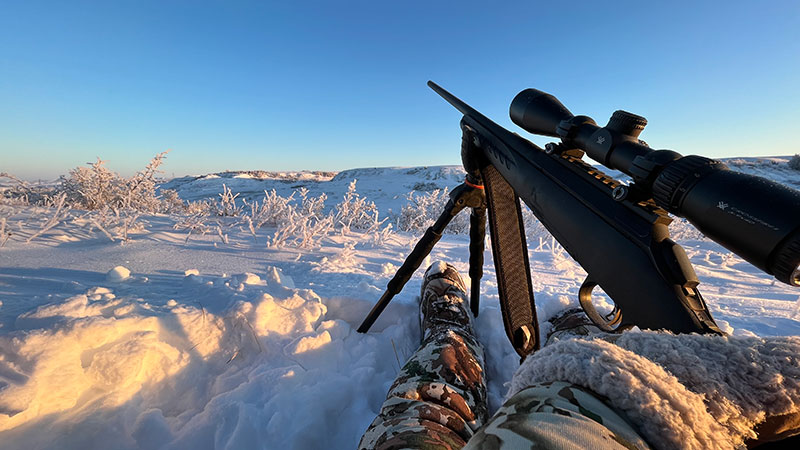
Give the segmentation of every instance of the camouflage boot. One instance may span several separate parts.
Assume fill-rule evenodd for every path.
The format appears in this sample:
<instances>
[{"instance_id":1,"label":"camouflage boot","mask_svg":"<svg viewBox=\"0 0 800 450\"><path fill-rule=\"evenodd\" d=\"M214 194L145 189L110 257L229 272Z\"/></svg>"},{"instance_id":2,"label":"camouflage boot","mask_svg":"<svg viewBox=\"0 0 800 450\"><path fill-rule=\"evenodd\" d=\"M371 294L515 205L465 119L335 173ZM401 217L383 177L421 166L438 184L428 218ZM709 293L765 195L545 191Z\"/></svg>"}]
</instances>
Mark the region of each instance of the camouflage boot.
<instances>
[{"instance_id":1,"label":"camouflage boot","mask_svg":"<svg viewBox=\"0 0 800 450\"><path fill-rule=\"evenodd\" d=\"M609 335L601 330L595 325L591 321L581 308L571 308L558 313L547 321L551 326L546 339L544 346L547 346L561 339L568 339L578 337L586 337L594 335Z\"/></svg>"},{"instance_id":2,"label":"camouflage boot","mask_svg":"<svg viewBox=\"0 0 800 450\"><path fill-rule=\"evenodd\" d=\"M435 263L426 271L421 293L420 310L422 345L402 369L390 390L379 414L361 439L358 449L439 449L446 450L461 449L474 433L487 420L485 376L483 370L483 349L473 335L472 316L469 310L465 286L457 271L449 264Z\"/></svg>"},{"instance_id":3,"label":"camouflage boot","mask_svg":"<svg viewBox=\"0 0 800 450\"><path fill-rule=\"evenodd\" d=\"M452 265L437 261L426 270L420 296L420 329L423 343L431 335L450 329L457 329L470 335L474 334L472 323L473 318L469 308L465 285L458 272Z\"/></svg>"}]
</instances>

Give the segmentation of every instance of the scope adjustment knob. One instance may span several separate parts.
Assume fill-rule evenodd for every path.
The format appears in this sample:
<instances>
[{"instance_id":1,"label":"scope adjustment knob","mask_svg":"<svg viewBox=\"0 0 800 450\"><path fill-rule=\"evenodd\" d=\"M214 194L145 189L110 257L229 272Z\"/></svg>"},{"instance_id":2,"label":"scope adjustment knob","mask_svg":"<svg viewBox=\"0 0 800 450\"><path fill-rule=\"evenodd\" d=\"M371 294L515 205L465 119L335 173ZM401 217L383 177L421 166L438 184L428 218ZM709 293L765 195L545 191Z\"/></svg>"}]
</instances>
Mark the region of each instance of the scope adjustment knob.
<instances>
[{"instance_id":1,"label":"scope adjustment knob","mask_svg":"<svg viewBox=\"0 0 800 450\"><path fill-rule=\"evenodd\" d=\"M621 134L637 138L647 124L647 120L643 117L621 110L617 110L612 115L606 127L607 128Z\"/></svg>"}]
</instances>

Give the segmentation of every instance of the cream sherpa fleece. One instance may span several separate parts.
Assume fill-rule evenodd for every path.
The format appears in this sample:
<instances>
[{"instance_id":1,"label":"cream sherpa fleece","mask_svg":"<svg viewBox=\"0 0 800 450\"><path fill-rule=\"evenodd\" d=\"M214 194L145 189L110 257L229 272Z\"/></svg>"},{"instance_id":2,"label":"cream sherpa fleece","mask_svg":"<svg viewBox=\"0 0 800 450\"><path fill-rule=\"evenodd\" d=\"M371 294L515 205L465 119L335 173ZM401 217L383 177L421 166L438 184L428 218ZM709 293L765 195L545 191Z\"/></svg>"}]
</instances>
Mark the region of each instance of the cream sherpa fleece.
<instances>
[{"instance_id":1,"label":"cream sherpa fleece","mask_svg":"<svg viewBox=\"0 0 800 450\"><path fill-rule=\"evenodd\" d=\"M512 378L508 398L533 383L553 381L566 381L586 388L607 398L610 405L624 412L651 445L663 449L727 449L741 447L745 439L755 437L753 427L771 416L800 412L800 337L751 338L698 335L676 335L660 332L629 332L618 335L602 335L593 339L571 339L554 342L527 359Z\"/></svg>"}]
</instances>

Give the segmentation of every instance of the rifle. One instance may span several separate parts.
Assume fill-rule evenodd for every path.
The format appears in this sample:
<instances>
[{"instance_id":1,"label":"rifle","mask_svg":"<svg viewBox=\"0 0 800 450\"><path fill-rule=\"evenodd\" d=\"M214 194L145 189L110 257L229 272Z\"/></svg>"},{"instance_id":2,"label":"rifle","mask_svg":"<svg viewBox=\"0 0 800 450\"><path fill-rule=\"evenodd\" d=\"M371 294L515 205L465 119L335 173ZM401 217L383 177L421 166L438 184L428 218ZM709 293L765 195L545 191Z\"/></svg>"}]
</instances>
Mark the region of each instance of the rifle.
<instances>
[{"instance_id":1,"label":"rifle","mask_svg":"<svg viewBox=\"0 0 800 450\"><path fill-rule=\"evenodd\" d=\"M365 333L393 296L399 292L441 236L445 226L462 208L471 208L470 250L471 308L477 316L479 283L482 274L485 216L487 211L504 325L512 345L522 358L539 347L538 329L519 200L524 201L543 225L588 274L578 293L579 302L589 318L602 330L613 332L633 326L674 332L721 334L698 288L699 280L683 248L669 238L670 213L685 218L702 233L781 282L800 287L800 192L763 178L731 171L721 162L700 156L683 156L671 150L654 150L638 139L647 119L618 109L603 128L588 116L574 115L552 95L531 88L521 92L511 101L510 114L512 121L528 132L561 139L542 148L493 122L430 80L430 87L463 114L461 159L466 173L465 183L454 189L442 215L426 233L387 286L387 290L357 330ZM616 304L612 312L603 316L592 306L592 290L599 285ZM583 156L632 177L627 186L585 162Z\"/></svg>"}]
</instances>

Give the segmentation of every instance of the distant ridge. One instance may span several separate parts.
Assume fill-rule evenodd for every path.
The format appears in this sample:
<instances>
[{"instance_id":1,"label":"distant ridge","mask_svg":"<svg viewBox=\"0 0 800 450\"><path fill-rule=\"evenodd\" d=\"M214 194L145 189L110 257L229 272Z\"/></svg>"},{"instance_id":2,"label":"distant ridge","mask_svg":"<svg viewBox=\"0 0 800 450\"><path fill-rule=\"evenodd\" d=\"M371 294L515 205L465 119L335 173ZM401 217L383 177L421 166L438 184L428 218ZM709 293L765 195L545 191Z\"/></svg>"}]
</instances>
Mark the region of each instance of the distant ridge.
<instances>
[{"instance_id":1,"label":"distant ridge","mask_svg":"<svg viewBox=\"0 0 800 450\"><path fill-rule=\"evenodd\" d=\"M240 193L240 198L260 198L266 190L275 189L280 195L290 195L292 191L303 187L309 190L309 195L340 196L350 182L357 180L357 192L384 207L399 208L409 191L428 192L438 189L452 188L462 182L464 174L463 167L456 165L439 166L393 167L370 167L349 169L338 172L328 171L267 171L259 170L218 172L200 176L190 176L172 179L160 185L160 189L175 189L183 200L196 200L209 197L216 198L221 191L223 183L235 193ZM800 171L790 169L787 164L792 156L771 156L767 157L737 157L720 159L733 170L769 178L800 190ZM615 178L626 178L619 171L602 170Z\"/></svg>"}]
</instances>

